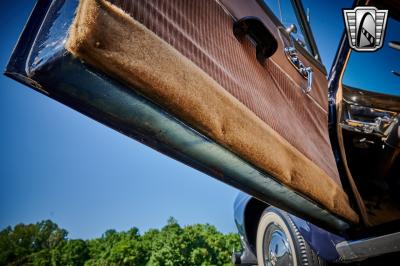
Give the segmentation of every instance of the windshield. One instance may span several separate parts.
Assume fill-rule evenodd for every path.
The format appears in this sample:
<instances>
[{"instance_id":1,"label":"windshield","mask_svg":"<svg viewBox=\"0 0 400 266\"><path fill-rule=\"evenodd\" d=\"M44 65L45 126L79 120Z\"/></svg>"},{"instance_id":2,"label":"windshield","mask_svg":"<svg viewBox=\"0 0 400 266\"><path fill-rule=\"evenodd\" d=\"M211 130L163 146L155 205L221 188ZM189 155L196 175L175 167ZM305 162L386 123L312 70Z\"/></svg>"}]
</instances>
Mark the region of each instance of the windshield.
<instances>
[{"instance_id":1,"label":"windshield","mask_svg":"<svg viewBox=\"0 0 400 266\"><path fill-rule=\"evenodd\" d=\"M395 73L400 73L400 51L392 48L389 45L390 42L400 41L400 23L399 21L389 17L388 19L384 42L382 48L374 52L362 52L352 51L343 77L343 84L355 88L380 93L400 96L400 77Z\"/></svg>"}]
</instances>

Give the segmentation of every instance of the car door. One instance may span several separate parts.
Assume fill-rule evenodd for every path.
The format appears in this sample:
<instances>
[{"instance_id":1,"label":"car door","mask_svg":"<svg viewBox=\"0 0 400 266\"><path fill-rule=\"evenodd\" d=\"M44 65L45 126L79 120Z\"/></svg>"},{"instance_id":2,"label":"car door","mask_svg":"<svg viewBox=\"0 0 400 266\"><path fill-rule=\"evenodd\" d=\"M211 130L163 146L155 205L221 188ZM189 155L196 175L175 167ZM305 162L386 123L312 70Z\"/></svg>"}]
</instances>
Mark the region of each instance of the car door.
<instances>
[{"instance_id":1,"label":"car door","mask_svg":"<svg viewBox=\"0 0 400 266\"><path fill-rule=\"evenodd\" d=\"M296 1L197 1L145 1L121 0L51 1L39 0L7 66L6 74L63 103L153 148L261 199L332 230L341 231L358 222L358 216L351 207L347 196L342 187L329 140L327 125L328 113L326 75L300 3Z\"/></svg>"}]
</instances>

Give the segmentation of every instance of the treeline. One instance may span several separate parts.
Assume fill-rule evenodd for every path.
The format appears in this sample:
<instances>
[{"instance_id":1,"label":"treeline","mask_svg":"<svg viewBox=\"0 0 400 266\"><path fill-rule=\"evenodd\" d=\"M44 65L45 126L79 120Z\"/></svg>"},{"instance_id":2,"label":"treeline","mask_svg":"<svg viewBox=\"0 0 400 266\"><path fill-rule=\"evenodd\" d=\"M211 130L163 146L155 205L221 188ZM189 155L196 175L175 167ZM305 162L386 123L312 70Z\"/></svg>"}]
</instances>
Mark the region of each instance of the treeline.
<instances>
[{"instance_id":1,"label":"treeline","mask_svg":"<svg viewBox=\"0 0 400 266\"><path fill-rule=\"evenodd\" d=\"M106 231L101 237L89 240L73 239L68 239L68 232L49 220L44 221L34 224L18 224L14 228L8 227L0 232L0 265L68 265L72 266L79 265L173 265L230 265L231 253L233 249L239 250L240 246L239 236L235 234L222 234L214 226L206 224L199 224L181 227L174 218L170 218L167 224L160 230L152 229L143 234L135 227L127 231L119 232L112 230Z\"/></svg>"}]
</instances>

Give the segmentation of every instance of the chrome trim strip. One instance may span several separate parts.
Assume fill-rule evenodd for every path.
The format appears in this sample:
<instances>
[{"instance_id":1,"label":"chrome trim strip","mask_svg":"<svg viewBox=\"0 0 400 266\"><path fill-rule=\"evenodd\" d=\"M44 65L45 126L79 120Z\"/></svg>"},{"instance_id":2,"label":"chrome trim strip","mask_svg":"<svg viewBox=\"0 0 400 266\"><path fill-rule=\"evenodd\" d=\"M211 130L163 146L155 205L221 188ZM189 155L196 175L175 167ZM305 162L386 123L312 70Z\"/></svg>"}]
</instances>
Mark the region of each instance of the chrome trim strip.
<instances>
[{"instance_id":1,"label":"chrome trim strip","mask_svg":"<svg viewBox=\"0 0 400 266\"><path fill-rule=\"evenodd\" d=\"M400 232L390 234L377 237L358 240L352 241L344 241L337 244L336 248L341 258L341 261L344 262L356 261L365 259L389 253L400 251Z\"/></svg>"}]
</instances>

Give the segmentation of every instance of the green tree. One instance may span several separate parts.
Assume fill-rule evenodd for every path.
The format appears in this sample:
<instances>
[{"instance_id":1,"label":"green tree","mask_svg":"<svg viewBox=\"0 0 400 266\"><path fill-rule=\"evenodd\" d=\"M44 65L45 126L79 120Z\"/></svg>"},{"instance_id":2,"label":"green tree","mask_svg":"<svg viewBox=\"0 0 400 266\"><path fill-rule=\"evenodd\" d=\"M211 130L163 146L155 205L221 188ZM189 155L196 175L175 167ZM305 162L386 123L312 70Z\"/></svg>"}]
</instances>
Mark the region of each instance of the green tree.
<instances>
[{"instance_id":1,"label":"green tree","mask_svg":"<svg viewBox=\"0 0 400 266\"><path fill-rule=\"evenodd\" d=\"M51 265L51 253L49 249L44 249L37 252L32 253L27 259L26 261L28 262L29 261L32 265L37 266L46 266Z\"/></svg>"},{"instance_id":2,"label":"green tree","mask_svg":"<svg viewBox=\"0 0 400 266\"><path fill-rule=\"evenodd\" d=\"M66 240L67 231L58 227L55 223L49 220L47 220L34 224L17 224L14 228L8 227L0 232L0 265L17 264L49 265L51 260L51 255L50 250Z\"/></svg>"},{"instance_id":3,"label":"green tree","mask_svg":"<svg viewBox=\"0 0 400 266\"><path fill-rule=\"evenodd\" d=\"M170 218L165 226L160 230L152 229L141 235L135 226L127 231L119 232L112 230L107 230L101 237L86 241L78 239L74 240L67 239L67 231L61 229L54 223L48 220L33 224L26 225L22 224L17 225L13 228L8 227L0 232L0 265L24 265L45 266L50 265L54 266L61 265L73 266L83 265L88 266L123 265L163 266L176 265L195 266L199 265L206 266L230 265L230 256L232 249L238 250L240 246L238 234L222 234L214 226L206 224L198 224L181 227L175 218Z\"/></svg>"},{"instance_id":4,"label":"green tree","mask_svg":"<svg viewBox=\"0 0 400 266\"><path fill-rule=\"evenodd\" d=\"M0 232L0 265L5 265L10 262L16 259L15 254L15 249L14 244L11 240L12 228L8 227L6 228Z\"/></svg>"},{"instance_id":5,"label":"green tree","mask_svg":"<svg viewBox=\"0 0 400 266\"><path fill-rule=\"evenodd\" d=\"M76 240L69 240L63 245L59 245L52 253L52 261L53 265L77 266L84 265L89 258L89 250L85 241L80 239Z\"/></svg>"}]
</instances>

